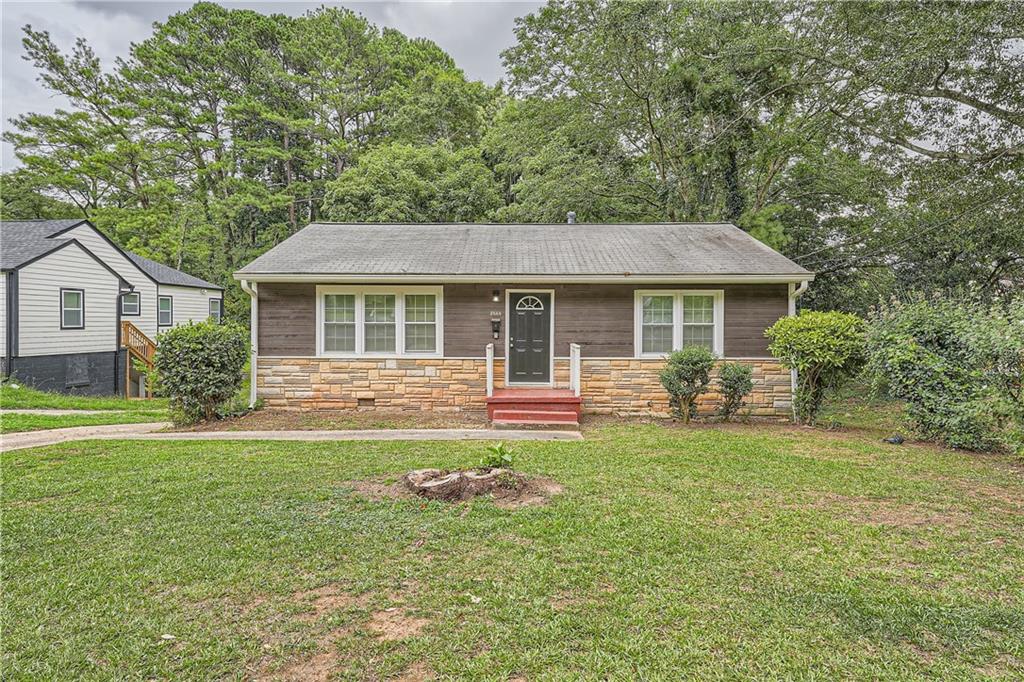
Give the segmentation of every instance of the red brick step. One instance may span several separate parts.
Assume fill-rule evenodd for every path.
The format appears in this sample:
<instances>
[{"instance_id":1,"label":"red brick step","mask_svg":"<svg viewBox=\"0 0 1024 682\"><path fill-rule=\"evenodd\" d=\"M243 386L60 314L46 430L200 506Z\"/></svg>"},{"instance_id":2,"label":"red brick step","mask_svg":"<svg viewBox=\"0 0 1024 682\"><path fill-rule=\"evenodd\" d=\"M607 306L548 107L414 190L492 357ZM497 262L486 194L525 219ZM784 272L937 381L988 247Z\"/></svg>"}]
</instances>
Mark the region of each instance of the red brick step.
<instances>
[{"instance_id":1,"label":"red brick step","mask_svg":"<svg viewBox=\"0 0 1024 682\"><path fill-rule=\"evenodd\" d=\"M579 420L577 412L569 410L530 410L508 409L500 409L495 411L491 421L495 423L504 422L521 423L539 423L578 424Z\"/></svg>"},{"instance_id":2,"label":"red brick step","mask_svg":"<svg viewBox=\"0 0 1024 682\"><path fill-rule=\"evenodd\" d=\"M498 389L487 400L488 417L496 424L578 425L581 411L581 399L571 391L562 389Z\"/></svg>"}]
</instances>

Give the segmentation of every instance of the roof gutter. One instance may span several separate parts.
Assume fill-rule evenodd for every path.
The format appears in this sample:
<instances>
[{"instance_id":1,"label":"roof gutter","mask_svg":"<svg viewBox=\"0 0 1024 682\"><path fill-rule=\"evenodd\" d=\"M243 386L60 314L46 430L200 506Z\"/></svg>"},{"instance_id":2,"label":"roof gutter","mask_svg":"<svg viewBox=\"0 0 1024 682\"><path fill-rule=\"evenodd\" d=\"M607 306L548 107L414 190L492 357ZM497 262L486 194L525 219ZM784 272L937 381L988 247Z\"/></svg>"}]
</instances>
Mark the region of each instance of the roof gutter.
<instances>
[{"instance_id":1,"label":"roof gutter","mask_svg":"<svg viewBox=\"0 0 1024 682\"><path fill-rule=\"evenodd\" d=\"M239 281L258 282L353 283L381 282L386 283L408 282L437 283L461 282L470 283L639 283L647 284L686 283L724 284L741 283L759 284L774 283L800 283L805 291L808 282L814 278L813 273L755 275L751 274L697 275L626 275L518 275L414 274L353 274L329 273L319 274L297 273L254 273L236 272L232 276Z\"/></svg>"},{"instance_id":2,"label":"roof gutter","mask_svg":"<svg viewBox=\"0 0 1024 682\"><path fill-rule=\"evenodd\" d=\"M250 409L255 407L257 396L257 375L258 353L258 285L254 282L243 279L239 281L241 287L250 297L250 372L249 405Z\"/></svg>"}]
</instances>

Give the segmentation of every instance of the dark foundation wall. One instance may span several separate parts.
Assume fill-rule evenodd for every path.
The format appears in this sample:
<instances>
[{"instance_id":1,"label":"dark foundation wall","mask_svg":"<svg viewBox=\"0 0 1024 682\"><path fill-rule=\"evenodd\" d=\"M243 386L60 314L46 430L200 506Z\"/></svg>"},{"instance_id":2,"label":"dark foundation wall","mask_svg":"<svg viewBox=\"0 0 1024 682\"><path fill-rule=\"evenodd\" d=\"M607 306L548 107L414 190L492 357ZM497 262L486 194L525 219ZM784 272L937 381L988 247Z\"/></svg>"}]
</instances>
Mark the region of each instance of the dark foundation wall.
<instances>
[{"instance_id":1,"label":"dark foundation wall","mask_svg":"<svg viewBox=\"0 0 1024 682\"><path fill-rule=\"evenodd\" d=\"M483 357L486 344L494 342L496 356L503 356L506 330L505 309L505 289L554 289L555 329L555 356L568 357L570 343L580 343L583 357L633 357L634 303L636 289L722 289L725 293L725 353L727 357L769 358L764 330L788 312L788 289L786 284L716 285L669 285L663 286L607 284L541 285L445 284L444 289L444 348L446 357ZM315 356L315 284L263 284L259 284L259 353L263 356ZM502 322L499 338L493 339L490 321L492 311L501 312ZM500 302L492 302L492 291L500 291Z\"/></svg>"},{"instance_id":2,"label":"dark foundation wall","mask_svg":"<svg viewBox=\"0 0 1024 682\"><path fill-rule=\"evenodd\" d=\"M11 358L10 376L16 381L40 390L68 394L103 396L124 395L126 350L102 352L20 357Z\"/></svg>"}]
</instances>

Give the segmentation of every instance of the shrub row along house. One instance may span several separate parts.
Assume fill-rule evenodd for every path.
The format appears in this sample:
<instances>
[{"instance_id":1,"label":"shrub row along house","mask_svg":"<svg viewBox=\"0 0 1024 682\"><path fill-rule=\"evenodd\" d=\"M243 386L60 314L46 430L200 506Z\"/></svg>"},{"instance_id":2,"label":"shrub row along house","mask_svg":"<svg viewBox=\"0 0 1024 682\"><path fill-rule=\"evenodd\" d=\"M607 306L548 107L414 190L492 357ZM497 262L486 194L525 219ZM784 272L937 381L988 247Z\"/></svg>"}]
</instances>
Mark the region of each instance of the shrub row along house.
<instances>
[{"instance_id":1,"label":"shrub row along house","mask_svg":"<svg viewBox=\"0 0 1024 682\"><path fill-rule=\"evenodd\" d=\"M658 379L667 353L691 344L706 346L718 357L752 364L756 386L747 400L754 415L788 417L792 406L791 375L769 354L764 329L794 310L794 301L814 275L730 224L566 224L311 224L234 274L252 299L253 395L273 407L312 409L380 406L430 410L487 410L494 421L510 423L576 422L580 411L625 414L666 414L670 406ZM718 396L711 392L698 407L705 413L715 408Z\"/></svg>"},{"instance_id":2,"label":"shrub row along house","mask_svg":"<svg viewBox=\"0 0 1024 682\"><path fill-rule=\"evenodd\" d=\"M132 369L132 357L145 363L151 359L157 334L181 323L222 317L223 288L121 249L85 219L0 221L0 328L0 354L3 374L44 390L100 395L109 394L140 395L139 373Z\"/></svg>"}]
</instances>

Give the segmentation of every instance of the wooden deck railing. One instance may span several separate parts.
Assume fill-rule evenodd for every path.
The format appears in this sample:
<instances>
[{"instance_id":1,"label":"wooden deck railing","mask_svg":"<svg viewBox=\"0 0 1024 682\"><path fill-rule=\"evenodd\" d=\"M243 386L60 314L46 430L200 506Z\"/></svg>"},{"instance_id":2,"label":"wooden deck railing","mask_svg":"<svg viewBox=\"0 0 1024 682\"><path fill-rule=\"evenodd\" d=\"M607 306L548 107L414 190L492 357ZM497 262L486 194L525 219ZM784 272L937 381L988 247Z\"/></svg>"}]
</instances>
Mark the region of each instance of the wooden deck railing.
<instances>
[{"instance_id":1,"label":"wooden deck railing","mask_svg":"<svg viewBox=\"0 0 1024 682\"><path fill-rule=\"evenodd\" d=\"M128 350L128 361L125 368L125 385L126 395L130 395L129 385L131 381L132 365L132 360L138 360L145 365L148 370L153 370L156 347L156 343L131 322L121 320L121 345ZM139 397L145 397L146 392L140 382Z\"/></svg>"}]
</instances>

